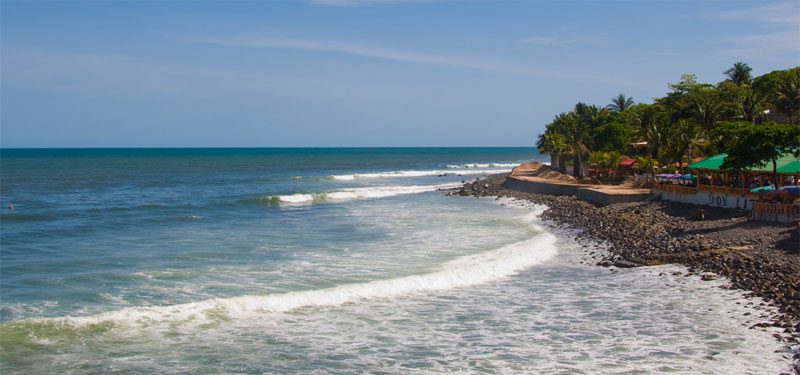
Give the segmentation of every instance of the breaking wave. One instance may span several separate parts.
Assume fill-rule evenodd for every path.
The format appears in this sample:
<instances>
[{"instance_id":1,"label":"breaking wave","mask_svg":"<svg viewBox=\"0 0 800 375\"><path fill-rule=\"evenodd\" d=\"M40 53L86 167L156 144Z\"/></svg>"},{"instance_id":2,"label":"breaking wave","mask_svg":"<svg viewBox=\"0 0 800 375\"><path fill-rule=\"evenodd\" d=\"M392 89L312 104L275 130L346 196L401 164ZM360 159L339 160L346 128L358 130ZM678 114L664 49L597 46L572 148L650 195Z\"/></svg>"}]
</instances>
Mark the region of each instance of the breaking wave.
<instances>
[{"instance_id":1,"label":"breaking wave","mask_svg":"<svg viewBox=\"0 0 800 375\"><path fill-rule=\"evenodd\" d=\"M445 189L450 189L460 187L461 183L444 184L425 186L395 186L369 187L344 189L323 193L311 194L271 195L259 199L270 204L297 204L318 203L330 201L342 200L380 198L408 194L414 194Z\"/></svg>"},{"instance_id":2,"label":"breaking wave","mask_svg":"<svg viewBox=\"0 0 800 375\"><path fill-rule=\"evenodd\" d=\"M511 169L521 164L519 163L476 163L472 164L452 165L447 165L447 168L456 169L484 168L507 168Z\"/></svg>"},{"instance_id":3,"label":"breaking wave","mask_svg":"<svg viewBox=\"0 0 800 375\"><path fill-rule=\"evenodd\" d=\"M367 300L394 298L409 295L441 291L470 286L499 280L546 261L557 254L556 236L542 231L532 238L483 253L462 257L444 264L438 272L360 283L340 285L332 288L267 295L250 295L228 298L217 298L170 306L134 307L87 316L50 318L35 318L22 321L2 323L0 331L22 324L43 325L57 328L104 327L121 325L134 326L147 326L158 323L204 324L211 320L246 318L253 314L277 312L286 312L305 307L330 307ZM524 219L532 221L539 213L533 213Z\"/></svg>"},{"instance_id":4,"label":"breaking wave","mask_svg":"<svg viewBox=\"0 0 800 375\"><path fill-rule=\"evenodd\" d=\"M457 175L467 175L490 174L510 172L511 168L505 169L466 169L457 171L451 170L418 170L398 171L371 173L336 175L329 176L331 179L338 180L349 180L375 178L392 178L415 177L434 176Z\"/></svg>"}]
</instances>

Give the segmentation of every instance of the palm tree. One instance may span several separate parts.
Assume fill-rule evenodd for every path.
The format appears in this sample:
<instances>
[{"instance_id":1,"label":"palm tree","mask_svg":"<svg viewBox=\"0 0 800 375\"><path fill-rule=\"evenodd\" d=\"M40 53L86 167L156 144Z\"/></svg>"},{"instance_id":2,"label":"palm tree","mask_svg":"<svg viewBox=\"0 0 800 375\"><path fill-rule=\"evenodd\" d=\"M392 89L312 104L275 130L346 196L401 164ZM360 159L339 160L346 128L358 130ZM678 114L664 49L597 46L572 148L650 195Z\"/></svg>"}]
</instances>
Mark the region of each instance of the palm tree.
<instances>
[{"instance_id":1,"label":"palm tree","mask_svg":"<svg viewBox=\"0 0 800 375\"><path fill-rule=\"evenodd\" d=\"M728 77L727 81L730 81L739 86L752 84L752 79L751 74L752 69L746 63L740 62L736 62L733 66L723 73Z\"/></svg>"},{"instance_id":2,"label":"palm tree","mask_svg":"<svg viewBox=\"0 0 800 375\"><path fill-rule=\"evenodd\" d=\"M563 156L571 153L571 147L566 142L565 136L548 127L543 134L539 135L536 145L539 152L543 154L547 154L551 155L551 167L555 168L564 174L566 166L563 160Z\"/></svg>"},{"instance_id":3,"label":"palm tree","mask_svg":"<svg viewBox=\"0 0 800 375\"><path fill-rule=\"evenodd\" d=\"M670 140L669 133L669 129L666 122L655 120L657 121L652 121L645 127L644 136L647 142L648 155L650 159L649 163L651 166L651 173L654 177L655 173L653 168L656 164L653 160L653 155L658 160L663 162L662 157L667 151L667 147Z\"/></svg>"},{"instance_id":4,"label":"palm tree","mask_svg":"<svg viewBox=\"0 0 800 375\"><path fill-rule=\"evenodd\" d=\"M788 117L790 123L794 123L792 114L796 111L800 110L800 71L798 75L794 75L788 80L784 82L779 86L777 91L778 95L772 102L773 106L779 111L785 113Z\"/></svg>"},{"instance_id":5,"label":"palm tree","mask_svg":"<svg viewBox=\"0 0 800 375\"><path fill-rule=\"evenodd\" d=\"M651 157L637 156L635 158L636 162L639 166L640 170L648 171L652 171L657 164L658 163L655 163Z\"/></svg>"},{"instance_id":6,"label":"palm tree","mask_svg":"<svg viewBox=\"0 0 800 375\"><path fill-rule=\"evenodd\" d=\"M743 119L749 122L753 121L757 114L761 99L757 93L751 90L747 90L750 91L739 96L736 100L736 104L738 108L742 115Z\"/></svg>"},{"instance_id":7,"label":"palm tree","mask_svg":"<svg viewBox=\"0 0 800 375\"><path fill-rule=\"evenodd\" d=\"M711 90L698 90L693 96L693 104L692 113L697 122L701 124L706 132L710 132L715 127L717 123L722 117L724 110L724 104L717 94Z\"/></svg>"},{"instance_id":8,"label":"palm tree","mask_svg":"<svg viewBox=\"0 0 800 375\"><path fill-rule=\"evenodd\" d=\"M572 115L573 119L570 124L565 135L567 142L572 149L572 154L575 158L574 173L575 177L579 178L583 178L583 155L587 154L590 151L588 146L591 141L590 129L587 123L582 121L578 121L573 112L569 114Z\"/></svg>"},{"instance_id":9,"label":"palm tree","mask_svg":"<svg viewBox=\"0 0 800 375\"><path fill-rule=\"evenodd\" d=\"M681 146L681 151L684 152L687 159L687 164L692 162L694 147L699 145L702 135L701 129L695 122L684 119L678 121L676 132L677 131ZM679 164L683 164L680 161Z\"/></svg>"},{"instance_id":10,"label":"palm tree","mask_svg":"<svg viewBox=\"0 0 800 375\"><path fill-rule=\"evenodd\" d=\"M599 151L595 151L590 154L590 156L587 161L590 165L605 173L605 176L608 176L610 170L617 168L624 158L620 152L616 151L605 152Z\"/></svg>"},{"instance_id":11,"label":"palm tree","mask_svg":"<svg viewBox=\"0 0 800 375\"><path fill-rule=\"evenodd\" d=\"M616 113L620 113L624 111L634 105L634 101L633 98L627 97L621 92L619 95L611 99L613 101L605 108L609 111Z\"/></svg>"}]
</instances>

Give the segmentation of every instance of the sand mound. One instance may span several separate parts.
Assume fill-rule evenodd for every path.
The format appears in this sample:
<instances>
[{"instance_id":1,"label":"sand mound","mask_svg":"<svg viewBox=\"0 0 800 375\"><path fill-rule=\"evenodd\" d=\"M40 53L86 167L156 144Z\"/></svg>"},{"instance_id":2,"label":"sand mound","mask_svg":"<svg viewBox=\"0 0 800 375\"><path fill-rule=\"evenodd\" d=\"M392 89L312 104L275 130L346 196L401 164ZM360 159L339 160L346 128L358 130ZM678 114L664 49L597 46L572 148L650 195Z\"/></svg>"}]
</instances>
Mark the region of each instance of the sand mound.
<instances>
[{"instance_id":1,"label":"sand mound","mask_svg":"<svg viewBox=\"0 0 800 375\"><path fill-rule=\"evenodd\" d=\"M530 163L525 163L518 166L513 169L511 175L516 176L537 177L539 178L558 181L575 183L576 179L572 176L560 173L549 168L549 166L536 162L528 162Z\"/></svg>"},{"instance_id":2,"label":"sand mound","mask_svg":"<svg viewBox=\"0 0 800 375\"><path fill-rule=\"evenodd\" d=\"M599 185L603 185L603 183L599 180L595 178L584 176L577 182L581 184Z\"/></svg>"}]
</instances>

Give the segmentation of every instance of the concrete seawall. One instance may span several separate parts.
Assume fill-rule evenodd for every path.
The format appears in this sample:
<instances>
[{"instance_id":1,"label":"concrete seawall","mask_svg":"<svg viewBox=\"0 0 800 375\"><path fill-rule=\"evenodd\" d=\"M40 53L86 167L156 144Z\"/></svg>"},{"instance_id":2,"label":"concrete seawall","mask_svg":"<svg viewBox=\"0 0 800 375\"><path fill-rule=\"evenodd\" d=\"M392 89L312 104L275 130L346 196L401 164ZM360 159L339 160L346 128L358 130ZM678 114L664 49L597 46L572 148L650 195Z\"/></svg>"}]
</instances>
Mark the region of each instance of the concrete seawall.
<instances>
[{"instance_id":1,"label":"concrete seawall","mask_svg":"<svg viewBox=\"0 0 800 375\"><path fill-rule=\"evenodd\" d=\"M648 198L652 195L647 189L623 189L605 188L588 185L560 184L534 179L522 177L509 176L503 185L508 188L519 191L539 194L543 194L559 196L576 196L576 198L599 206L604 206L612 204L641 201Z\"/></svg>"}]
</instances>

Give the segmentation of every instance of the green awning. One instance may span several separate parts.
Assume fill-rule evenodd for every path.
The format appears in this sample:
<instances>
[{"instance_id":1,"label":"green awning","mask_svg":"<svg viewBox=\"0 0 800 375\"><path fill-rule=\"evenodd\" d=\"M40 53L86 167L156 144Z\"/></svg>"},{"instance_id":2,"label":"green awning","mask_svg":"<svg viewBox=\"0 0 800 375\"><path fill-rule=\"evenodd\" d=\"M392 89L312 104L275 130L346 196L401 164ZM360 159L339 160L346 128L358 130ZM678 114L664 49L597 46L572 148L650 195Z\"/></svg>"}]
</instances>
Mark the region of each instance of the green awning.
<instances>
[{"instance_id":1,"label":"green awning","mask_svg":"<svg viewBox=\"0 0 800 375\"><path fill-rule=\"evenodd\" d=\"M782 166L780 161L778 162L777 171L778 173L795 174L800 174L800 160L794 159L796 160L792 160L785 162Z\"/></svg>"},{"instance_id":2,"label":"green awning","mask_svg":"<svg viewBox=\"0 0 800 375\"><path fill-rule=\"evenodd\" d=\"M790 152L781 156L776 162L777 168L777 173L790 174L796 174L800 173L800 159L794 157ZM727 155L725 152L688 165L688 168L696 169L717 170L721 170L720 167L724 159ZM750 171L772 173L773 171L773 166L771 162L769 162L763 167L750 169Z\"/></svg>"},{"instance_id":3,"label":"green awning","mask_svg":"<svg viewBox=\"0 0 800 375\"><path fill-rule=\"evenodd\" d=\"M715 155L694 163L690 164L686 167L696 169L702 169L719 170L724 158L728 155L725 153Z\"/></svg>"}]
</instances>

